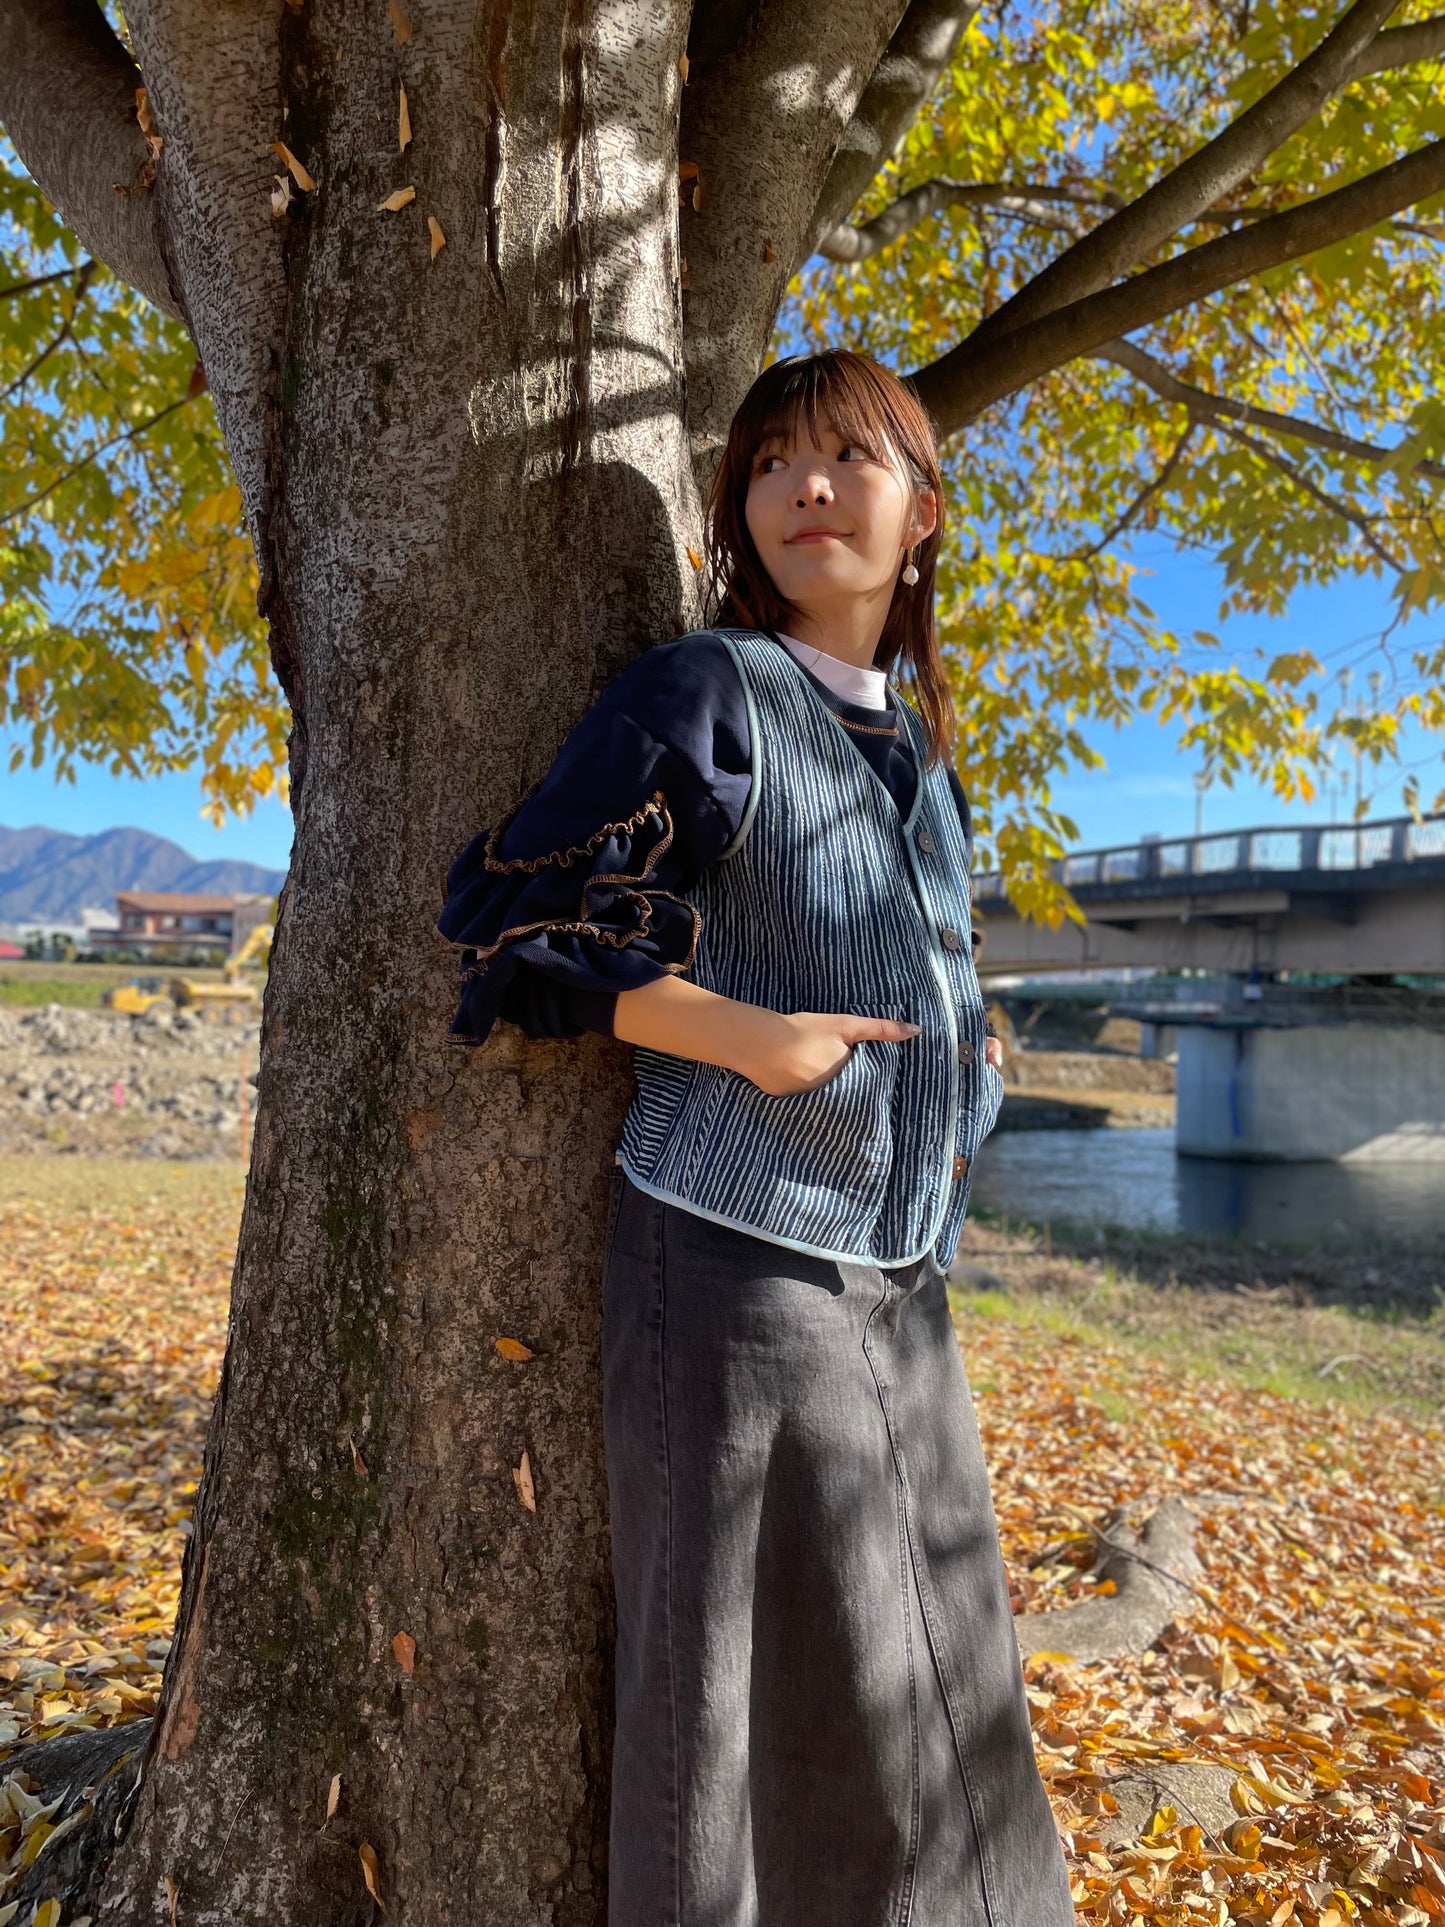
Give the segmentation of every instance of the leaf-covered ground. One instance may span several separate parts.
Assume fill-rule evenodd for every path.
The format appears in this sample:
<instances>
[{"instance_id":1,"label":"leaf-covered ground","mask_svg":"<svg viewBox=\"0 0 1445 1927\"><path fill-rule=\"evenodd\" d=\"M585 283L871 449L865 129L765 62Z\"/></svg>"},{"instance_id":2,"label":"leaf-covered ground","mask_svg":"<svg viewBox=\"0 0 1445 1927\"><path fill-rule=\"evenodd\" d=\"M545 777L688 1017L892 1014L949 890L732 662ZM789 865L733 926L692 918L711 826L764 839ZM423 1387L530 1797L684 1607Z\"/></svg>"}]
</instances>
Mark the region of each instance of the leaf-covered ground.
<instances>
[{"instance_id":1,"label":"leaf-covered ground","mask_svg":"<svg viewBox=\"0 0 1445 1927\"><path fill-rule=\"evenodd\" d=\"M1004 1545L1022 1608L1043 1611L1088 1589L1096 1526L1121 1505L1141 1517L1167 1492L1207 1497L1198 1545L1207 1573L1189 1613L1145 1655L1105 1667L1036 1660L1028 1670L1039 1757L1066 1840L1081 1921L1319 1926L1425 1927L1445 1913L1445 1426L1327 1397L1295 1398L1178 1360L1147 1328L1121 1340L984 1295L960 1301L958 1324L990 1460ZM153 1707L176 1603L180 1555L221 1354L240 1182L234 1171L32 1159L6 1161L0 1242L0 1743L135 1718ZM1110 1783L1182 1762L1228 1767L1234 1792L1228 1822L1164 1803L1143 1833L1119 1840ZM13 1780L0 1796L0 1927L5 1919L4 1870L40 1850L48 1821Z\"/></svg>"}]
</instances>

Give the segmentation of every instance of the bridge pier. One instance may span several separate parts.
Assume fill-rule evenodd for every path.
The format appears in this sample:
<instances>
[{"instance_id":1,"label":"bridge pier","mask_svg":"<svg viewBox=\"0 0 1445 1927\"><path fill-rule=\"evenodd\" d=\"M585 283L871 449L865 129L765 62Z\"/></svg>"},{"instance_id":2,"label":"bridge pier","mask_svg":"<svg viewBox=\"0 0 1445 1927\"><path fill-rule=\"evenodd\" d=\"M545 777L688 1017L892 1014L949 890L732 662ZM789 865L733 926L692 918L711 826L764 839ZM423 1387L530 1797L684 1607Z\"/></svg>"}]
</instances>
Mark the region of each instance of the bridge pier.
<instances>
[{"instance_id":1,"label":"bridge pier","mask_svg":"<svg viewBox=\"0 0 1445 1927\"><path fill-rule=\"evenodd\" d=\"M1229 1021L1179 1026L1176 1142L1181 1154L1241 1160L1296 1161L1445 1162L1445 1032L1423 1026L1372 1022L1272 1025Z\"/></svg>"}]
</instances>

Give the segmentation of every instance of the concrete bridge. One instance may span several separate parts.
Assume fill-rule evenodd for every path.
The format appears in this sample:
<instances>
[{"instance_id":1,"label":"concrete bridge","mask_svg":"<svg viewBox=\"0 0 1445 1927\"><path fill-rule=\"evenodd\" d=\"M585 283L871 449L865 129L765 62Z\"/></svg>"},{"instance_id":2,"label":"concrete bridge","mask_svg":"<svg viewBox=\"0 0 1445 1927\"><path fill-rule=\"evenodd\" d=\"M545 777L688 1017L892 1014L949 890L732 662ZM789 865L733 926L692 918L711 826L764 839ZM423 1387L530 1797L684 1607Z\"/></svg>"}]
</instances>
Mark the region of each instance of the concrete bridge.
<instances>
[{"instance_id":1,"label":"concrete bridge","mask_svg":"<svg viewBox=\"0 0 1445 1927\"><path fill-rule=\"evenodd\" d=\"M1065 969L1137 967L1247 974L1283 971L1351 975L1445 974L1445 814L1416 821L1407 817L1333 828L1265 828L1183 839L1144 838L1134 845L1069 855L1054 868L1089 920L1084 928L1067 921L1057 931L1020 919L1008 904L1000 877L984 872L974 878L975 924L986 936L979 969L984 977Z\"/></svg>"},{"instance_id":2,"label":"concrete bridge","mask_svg":"<svg viewBox=\"0 0 1445 1927\"><path fill-rule=\"evenodd\" d=\"M1089 921L1052 931L1015 916L996 877L981 874L974 882L974 923L986 933L979 969L985 981L1007 974L1124 967L1213 974L1224 983L1213 997L1197 979L1178 980L1165 1001L1159 991L1124 996L1117 1006L1172 1034L1178 1060L1176 1141L1180 1153L1236 1160L1445 1162L1445 995L1384 987L1400 977L1438 978L1445 990L1445 815L1419 821L1403 818L1332 829L1261 829L1077 853L1056 868ZM1383 979L1373 1000L1367 986L1317 990L1281 979L1313 976Z\"/></svg>"}]
</instances>

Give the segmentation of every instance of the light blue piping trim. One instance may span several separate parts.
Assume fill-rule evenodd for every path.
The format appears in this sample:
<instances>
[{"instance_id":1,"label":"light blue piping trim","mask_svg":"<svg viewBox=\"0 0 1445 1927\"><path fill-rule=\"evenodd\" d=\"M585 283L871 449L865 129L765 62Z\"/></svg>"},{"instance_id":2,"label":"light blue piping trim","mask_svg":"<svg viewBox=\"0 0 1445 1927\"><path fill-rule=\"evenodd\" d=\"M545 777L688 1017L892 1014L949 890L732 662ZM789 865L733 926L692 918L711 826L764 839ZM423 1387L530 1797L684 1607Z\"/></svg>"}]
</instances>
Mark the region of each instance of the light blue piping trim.
<instances>
[{"instance_id":1,"label":"light blue piping trim","mask_svg":"<svg viewBox=\"0 0 1445 1927\"><path fill-rule=\"evenodd\" d=\"M957 1137L959 1099L958 1022L936 926L936 915L919 866L913 837L905 832L903 842L921 910L932 965L946 1015L951 1043L950 1051L947 1148L940 1168L943 1179L939 1208L930 1228L926 1249L931 1251L937 1243L952 1204L952 1165ZM907 725L918 763L917 796L905 831L911 830L921 802L925 781L925 773L910 711Z\"/></svg>"},{"instance_id":2,"label":"light blue piping trim","mask_svg":"<svg viewBox=\"0 0 1445 1927\"><path fill-rule=\"evenodd\" d=\"M942 1223L941 1215L929 1243L910 1256L885 1260L872 1255L838 1251L774 1235L742 1220L704 1209L692 1201L641 1178L631 1167L624 1153L618 1150L616 1160L634 1186L648 1195L685 1211L701 1219L718 1224L801 1254L838 1262L864 1265L882 1270L901 1269L930 1254L937 1241L937 1232Z\"/></svg>"},{"instance_id":3,"label":"light blue piping trim","mask_svg":"<svg viewBox=\"0 0 1445 1927\"><path fill-rule=\"evenodd\" d=\"M740 651L735 647L731 634L724 629L715 632L724 645L737 668L743 691L749 734L751 773L749 797L736 836L716 860L724 861L736 855L747 840L760 802L764 770L762 738L753 691Z\"/></svg>"}]
</instances>

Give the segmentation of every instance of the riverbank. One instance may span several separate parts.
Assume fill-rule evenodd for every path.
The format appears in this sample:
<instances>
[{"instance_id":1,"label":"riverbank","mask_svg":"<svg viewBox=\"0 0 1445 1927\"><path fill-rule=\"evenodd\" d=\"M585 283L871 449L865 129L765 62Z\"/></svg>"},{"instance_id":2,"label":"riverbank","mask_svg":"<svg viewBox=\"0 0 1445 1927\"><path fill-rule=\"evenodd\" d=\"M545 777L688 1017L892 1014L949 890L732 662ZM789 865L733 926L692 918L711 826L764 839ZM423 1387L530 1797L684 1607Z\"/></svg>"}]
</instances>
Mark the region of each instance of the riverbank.
<instances>
[{"instance_id":1,"label":"riverbank","mask_svg":"<svg viewBox=\"0 0 1445 1927\"><path fill-rule=\"evenodd\" d=\"M1437 1240L1336 1239L1307 1246L1273 1245L1234 1238L1132 1231L1115 1226L1028 1225L993 1214L973 1217L965 1228L951 1278L959 1307L1039 1334L1070 1335L1084 1342L1119 1347L1178 1369L1222 1375L1240 1386L1319 1403L1337 1403L1363 1414L1391 1412L1438 1426L1445 1411L1445 1261Z\"/></svg>"}]
</instances>

